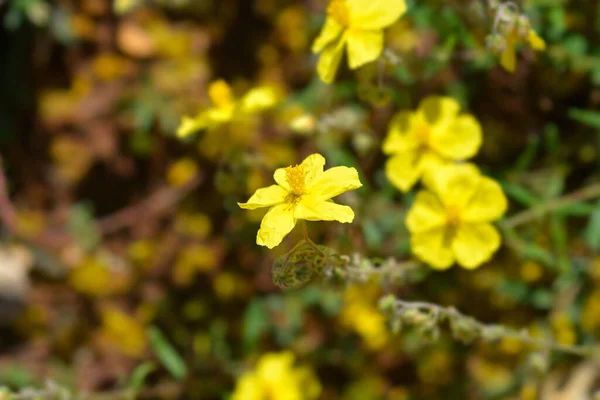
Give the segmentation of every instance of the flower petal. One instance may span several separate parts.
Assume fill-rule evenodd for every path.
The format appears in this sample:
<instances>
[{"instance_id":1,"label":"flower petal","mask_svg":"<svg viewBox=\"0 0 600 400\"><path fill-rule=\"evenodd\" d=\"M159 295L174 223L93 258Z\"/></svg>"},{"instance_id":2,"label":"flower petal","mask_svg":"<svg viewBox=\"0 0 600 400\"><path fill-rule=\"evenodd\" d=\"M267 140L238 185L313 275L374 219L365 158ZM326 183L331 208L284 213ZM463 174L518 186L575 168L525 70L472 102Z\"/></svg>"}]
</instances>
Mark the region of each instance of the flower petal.
<instances>
[{"instance_id":1,"label":"flower petal","mask_svg":"<svg viewBox=\"0 0 600 400\"><path fill-rule=\"evenodd\" d=\"M300 164L307 172L306 180L305 181L307 186L309 186L313 180L319 176L323 173L324 166L326 162L325 158L321 154L315 153L306 157Z\"/></svg>"},{"instance_id":2,"label":"flower petal","mask_svg":"<svg viewBox=\"0 0 600 400\"><path fill-rule=\"evenodd\" d=\"M207 118L206 113L200 113L197 117L193 118L189 117L183 117L181 122L177 130L176 135L180 138L184 138L189 136L198 131L205 129L209 126L210 122Z\"/></svg>"},{"instance_id":3,"label":"flower petal","mask_svg":"<svg viewBox=\"0 0 600 400\"><path fill-rule=\"evenodd\" d=\"M287 181L287 177L286 173L285 168L279 168L275 170L273 177L276 183L288 192L291 191L291 187L289 185Z\"/></svg>"},{"instance_id":4,"label":"flower petal","mask_svg":"<svg viewBox=\"0 0 600 400\"><path fill-rule=\"evenodd\" d=\"M250 113L262 111L272 107L277 103L277 97L274 88L267 86L263 86L252 89L245 94L241 101L241 110L245 112Z\"/></svg>"},{"instance_id":5,"label":"flower petal","mask_svg":"<svg viewBox=\"0 0 600 400\"><path fill-rule=\"evenodd\" d=\"M311 196L323 200L327 200L347 191L354 190L362 186L356 169L351 167L340 166L331 168L318 175L311 183L310 187L307 189Z\"/></svg>"},{"instance_id":6,"label":"flower petal","mask_svg":"<svg viewBox=\"0 0 600 400\"><path fill-rule=\"evenodd\" d=\"M421 171L416 163L416 158L417 154L414 152L403 152L395 155L388 160L385 167L386 176L395 187L404 192L408 191L414 185L421 175Z\"/></svg>"},{"instance_id":7,"label":"flower petal","mask_svg":"<svg viewBox=\"0 0 600 400\"><path fill-rule=\"evenodd\" d=\"M405 13L407 8L404 0L346 0L346 3L350 9L350 26L363 29L382 29L392 24Z\"/></svg>"},{"instance_id":8,"label":"flower petal","mask_svg":"<svg viewBox=\"0 0 600 400\"><path fill-rule=\"evenodd\" d=\"M448 238L446 228L435 228L430 230L416 233L411 235L411 250L416 256L434 268L441 270L449 268L454 262L454 256Z\"/></svg>"},{"instance_id":9,"label":"flower petal","mask_svg":"<svg viewBox=\"0 0 600 400\"><path fill-rule=\"evenodd\" d=\"M498 219L506 212L507 206L507 199L500 185L492 179L485 177L481 177L479 185L476 191L468 203L461 217L470 222L489 222Z\"/></svg>"},{"instance_id":10,"label":"flower petal","mask_svg":"<svg viewBox=\"0 0 600 400\"><path fill-rule=\"evenodd\" d=\"M395 115L390 123L388 134L383 144L382 149L385 154L390 154L415 150L418 146L417 136L412 132L414 113L407 111L400 111Z\"/></svg>"},{"instance_id":11,"label":"flower petal","mask_svg":"<svg viewBox=\"0 0 600 400\"><path fill-rule=\"evenodd\" d=\"M323 27L319 35L315 40L313 44L312 49L313 53L318 53L324 50L326 46L333 42L342 34L344 27L340 24L333 18L327 18Z\"/></svg>"},{"instance_id":12,"label":"flower petal","mask_svg":"<svg viewBox=\"0 0 600 400\"><path fill-rule=\"evenodd\" d=\"M445 127L450 124L457 115L460 110L460 104L454 99L450 97L438 96L428 96L422 100L419 106L419 111L423 116L426 122L430 125L440 125Z\"/></svg>"},{"instance_id":13,"label":"flower petal","mask_svg":"<svg viewBox=\"0 0 600 400\"><path fill-rule=\"evenodd\" d=\"M288 204L280 204L271 208L263 218L260 228L257 235L257 244L271 249L280 244L284 237L294 228L296 221L293 208Z\"/></svg>"},{"instance_id":14,"label":"flower petal","mask_svg":"<svg viewBox=\"0 0 600 400\"><path fill-rule=\"evenodd\" d=\"M331 43L324 48L320 56L317 67L317 72L322 81L328 83L332 83L337 73L342 57L346 39L344 36Z\"/></svg>"},{"instance_id":15,"label":"flower petal","mask_svg":"<svg viewBox=\"0 0 600 400\"><path fill-rule=\"evenodd\" d=\"M436 194L443 204L447 205L458 206L462 208L467 205L470 200L473 196L479 185L481 177L478 169L472 164L455 164L434 169L425 174L424 181L425 185Z\"/></svg>"},{"instance_id":16,"label":"flower petal","mask_svg":"<svg viewBox=\"0 0 600 400\"><path fill-rule=\"evenodd\" d=\"M356 29L349 31L347 36L348 56L348 64L351 69L355 69L378 58L383 50L383 32L380 30L362 30Z\"/></svg>"},{"instance_id":17,"label":"flower petal","mask_svg":"<svg viewBox=\"0 0 600 400\"><path fill-rule=\"evenodd\" d=\"M268 207L284 202L285 199L288 194L288 192L278 185L272 185L265 188L258 189L250 198L247 203L238 203L239 206L244 209L248 209L252 210L257 208Z\"/></svg>"},{"instance_id":18,"label":"flower petal","mask_svg":"<svg viewBox=\"0 0 600 400\"><path fill-rule=\"evenodd\" d=\"M500 63L508 72L514 73L516 69L516 41L512 39L507 38L505 50L503 52L500 58Z\"/></svg>"},{"instance_id":19,"label":"flower petal","mask_svg":"<svg viewBox=\"0 0 600 400\"><path fill-rule=\"evenodd\" d=\"M298 219L302 219L312 221L317 221L321 220L326 221L338 221L344 223L351 223L354 219L354 212L350 207L337 204L331 201L323 201L308 197L301 200L295 208L294 217Z\"/></svg>"},{"instance_id":20,"label":"flower petal","mask_svg":"<svg viewBox=\"0 0 600 400\"><path fill-rule=\"evenodd\" d=\"M471 115L465 114L459 116L445 129L436 131L431 141L431 146L439 153L448 158L456 160L463 160L474 156L480 148L482 141L481 127L477 120Z\"/></svg>"},{"instance_id":21,"label":"flower petal","mask_svg":"<svg viewBox=\"0 0 600 400\"><path fill-rule=\"evenodd\" d=\"M545 42L534 30L530 29L529 31L526 39L532 49L538 51L542 51L546 49L546 44Z\"/></svg>"},{"instance_id":22,"label":"flower petal","mask_svg":"<svg viewBox=\"0 0 600 400\"><path fill-rule=\"evenodd\" d=\"M406 225L408 230L412 233L416 233L425 231L443 226L446 222L445 211L441 202L432 192L426 191L419 191L406 217Z\"/></svg>"},{"instance_id":23,"label":"flower petal","mask_svg":"<svg viewBox=\"0 0 600 400\"><path fill-rule=\"evenodd\" d=\"M493 254L498 248L501 242L501 238L497 230L490 224L464 224L459 228L452 244L452 248L456 257L458 263L462 266L468 269L473 269L490 259Z\"/></svg>"}]
</instances>

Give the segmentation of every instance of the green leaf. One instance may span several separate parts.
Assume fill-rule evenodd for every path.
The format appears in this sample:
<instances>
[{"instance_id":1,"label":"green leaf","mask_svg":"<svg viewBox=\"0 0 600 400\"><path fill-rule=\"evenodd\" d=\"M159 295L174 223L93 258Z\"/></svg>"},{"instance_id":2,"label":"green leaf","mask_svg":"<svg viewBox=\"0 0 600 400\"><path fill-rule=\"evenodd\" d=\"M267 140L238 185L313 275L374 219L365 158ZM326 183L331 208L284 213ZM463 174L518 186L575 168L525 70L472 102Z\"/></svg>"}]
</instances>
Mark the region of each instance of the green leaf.
<instances>
[{"instance_id":1,"label":"green leaf","mask_svg":"<svg viewBox=\"0 0 600 400\"><path fill-rule=\"evenodd\" d=\"M136 391L140 390L143 386L145 381L151 372L152 373L156 368L156 364L152 361L146 361L136 367L132 373L128 386Z\"/></svg>"},{"instance_id":2,"label":"green leaf","mask_svg":"<svg viewBox=\"0 0 600 400\"><path fill-rule=\"evenodd\" d=\"M79 203L73 206L72 206L69 212L67 224L68 230L72 238L86 251L92 251L101 243L101 235L95 224L95 220L91 206L83 203Z\"/></svg>"},{"instance_id":3,"label":"green leaf","mask_svg":"<svg viewBox=\"0 0 600 400\"><path fill-rule=\"evenodd\" d=\"M524 206L530 207L539 202L539 199L533 194L530 191L519 185L512 184L507 182L503 182L502 186L505 192L510 198Z\"/></svg>"},{"instance_id":4,"label":"green leaf","mask_svg":"<svg viewBox=\"0 0 600 400\"><path fill-rule=\"evenodd\" d=\"M600 111L590 110L585 110L573 108L569 110L568 114L570 118L575 120L585 125L598 129L600 129Z\"/></svg>"},{"instance_id":5,"label":"green leaf","mask_svg":"<svg viewBox=\"0 0 600 400\"><path fill-rule=\"evenodd\" d=\"M600 251L600 202L598 202L595 209L590 216L589 221L585 229L584 234L584 240L591 250L596 251Z\"/></svg>"},{"instance_id":6,"label":"green leaf","mask_svg":"<svg viewBox=\"0 0 600 400\"><path fill-rule=\"evenodd\" d=\"M153 352L161 362L164 367L169 371L174 378L181 380L187 375L187 368L184 361L164 335L156 326L152 326L147 329L147 334L151 348Z\"/></svg>"},{"instance_id":7,"label":"green leaf","mask_svg":"<svg viewBox=\"0 0 600 400\"><path fill-rule=\"evenodd\" d=\"M261 301L255 299L250 302L244 314L243 325L243 337L244 345L247 351L251 352L257 347L258 341L261 336L268 328L268 323L269 319L266 311Z\"/></svg>"}]
</instances>

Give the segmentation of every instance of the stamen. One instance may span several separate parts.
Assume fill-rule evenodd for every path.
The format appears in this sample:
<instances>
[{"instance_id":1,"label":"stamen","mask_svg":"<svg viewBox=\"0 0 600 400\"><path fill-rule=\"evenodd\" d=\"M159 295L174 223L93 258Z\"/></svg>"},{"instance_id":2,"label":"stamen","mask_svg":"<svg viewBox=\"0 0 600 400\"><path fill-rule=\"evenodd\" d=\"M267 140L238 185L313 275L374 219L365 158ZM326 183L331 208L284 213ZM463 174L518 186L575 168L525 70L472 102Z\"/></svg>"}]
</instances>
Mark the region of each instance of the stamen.
<instances>
[{"instance_id":1,"label":"stamen","mask_svg":"<svg viewBox=\"0 0 600 400\"><path fill-rule=\"evenodd\" d=\"M446 222L449 227L453 227L454 228L458 227L461 223L461 208L455 205L449 205L446 209Z\"/></svg>"},{"instance_id":2,"label":"stamen","mask_svg":"<svg viewBox=\"0 0 600 400\"><path fill-rule=\"evenodd\" d=\"M293 194L297 196L304 194L305 190L305 182L308 171L304 167L300 165L285 168L286 175L286 179L291 189Z\"/></svg>"}]
</instances>

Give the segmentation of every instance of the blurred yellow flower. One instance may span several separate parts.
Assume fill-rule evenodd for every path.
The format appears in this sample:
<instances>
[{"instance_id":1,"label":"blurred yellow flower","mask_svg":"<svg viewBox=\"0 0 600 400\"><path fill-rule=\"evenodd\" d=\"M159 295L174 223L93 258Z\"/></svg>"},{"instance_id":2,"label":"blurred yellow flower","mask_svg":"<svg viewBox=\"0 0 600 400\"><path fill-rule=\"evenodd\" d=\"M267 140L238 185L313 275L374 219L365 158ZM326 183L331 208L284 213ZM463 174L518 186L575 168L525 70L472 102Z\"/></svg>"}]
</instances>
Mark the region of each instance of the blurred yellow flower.
<instances>
[{"instance_id":1,"label":"blurred yellow flower","mask_svg":"<svg viewBox=\"0 0 600 400\"><path fill-rule=\"evenodd\" d=\"M191 244L181 250L176 260L173 270L173 280L179 285L187 285L191 283L197 271L198 272L211 272L218 264L219 253L217 248L204 244Z\"/></svg>"},{"instance_id":2,"label":"blurred yellow flower","mask_svg":"<svg viewBox=\"0 0 600 400\"><path fill-rule=\"evenodd\" d=\"M294 227L298 219L313 221L338 221L344 223L351 223L354 218L354 212L350 207L336 204L330 199L347 191L356 189L362 186L359 180L357 169L343 166L337 167L324 171L325 159L321 154L311 154L299 165L276 169L274 179L277 184L257 190L247 203L237 203L241 208L252 210L265 207L271 207L262 220L257 236L257 244L271 248L277 246Z\"/></svg>"},{"instance_id":3,"label":"blurred yellow flower","mask_svg":"<svg viewBox=\"0 0 600 400\"><path fill-rule=\"evenodd\" d=\"M321 386L311 369L304 367L294 367L294 355L288 351L278 353L267 353L261 357L255 369L242 375L237 382L235 390L231 396L231 400L307 400L317 399L321 392Z\"/></svg>"},{"instance_id":4,"label":"blurred yellow flower","mask_svg":"<svg viewBox=\"0 0 600 400\"><path fill-rule=\"evenodd\" d=\"M351 69L355 69L369 62L376 60L383 50L384 42L383 29L391 25L402 15L406 12L406 5L404 0L332 0L328 6L325 24L320 34L313 44L312 51L316 53L321 53L316 71L324 82L331 83L335 77L346 46L348 54L348 64Z\"/></svg>"},{"instance_id":5,"label":"blurred yellow flower","mask_svg":"<svg viewBox=\"0 0 600 400\"><path fill-rule=\"evenodd\" d=\"M469 114L459 114L460 106L456 100L448 97L430 96L421 101L419 108L416 112L402 111L397 114L391 122L388 135L383 144L383 152L391 156L386 165L386 174L391 183L401 191L407 191L427 172L440 166L449 164L454 160L465 160L475 155L482 143L481 127L475 118Z\"/></svg>"},{"instance_id":6,"label":"blurred yellow flower","mask_svg":"<svg viewBox=\"0 0 600 400\"><path fill-rule=\"evenodd\" d=\"M417 193L414 203L406 218L406 225L411 234L411 248L415 255L436 269L447 269L455 262L468 269L476 268L489 259L498 248L501 242L501 237L491 222L501 217L507 209L507 201L501 187L492 179L482 176L473 164L463 164L443 167L426 176L424 181L427 189Z\"/></svg>"},{"instance_id":7,"label":"blurred yellow flower","mask_svg":"<svg viewBox=\"0 0 600 400\"><path fill-rule=\"evenodd\" d=\"M340 315L341 324L351 328L361 336L368 347L373 350L378 350L383 348L389 340L389 334L386 325L386 320L383 314L377 308L377 300L381 295L379 283L371 282L366 285L353 285L348 288L344 294L344 307Z\"/></svg>"},{"instance_id":8,"label":"blurred yellow flower","mask_svg":"<svg viewBox=\"0 0 600 400\"><path fill-rule=\"evenodd\" d=\"M196 162L193 159L185 157L173 163L168 169L166 178L169 185L176 187L181 187L186 185L190 183L198 174L199 168Z\"/></svg>"},{"instance_id":9,"label":"blurred yellow flower","mask_svg":"<svg viewBox=\"0 0 600 400\"><path fill-rule=\"evenodd\" d=\"M214 106L202 111L196 117L183 117L182 121L177 131L177 136L181 138L187 137L195 132L206 129L215 128L231 121L238 115L246 115L262 111L272 107L277 103L277 96L274 88L266 86L258 87L247 92L242 98L238 100L234 97L231 87L223 80L219 80L210 84L208 90L208 95L213 105Z\"/></svg>"},{"instance_id":10,"label":"blurred yellow flower","mask_svg":"<svg viewBox=\"0 0 600 400\"><path fill-rule=\"evenodd\" d=\"M508 71L513 73L516 69L516 47L520 40L519 29L514 29L505 36L506 43L500 59L500 65ZM525 38L526 41L533 50L538 51L544 51L546 47L545 41L532 29L529 29Z\"/></svg>"},{"instance_id":11,"label":"blurred yellow flower","mask_svg":"<svg viewBox=\"0 0 600 400\"><path fill-rule=\"evenodd\" d=\"M144 328L136 319L121 311L115 307L107 307L102 312L102 325L101 334L106 340L117 348L121 352L126 355L133 357L138 357L142 355L146 348L147 341Z\"/></svg>"}]
</instances>

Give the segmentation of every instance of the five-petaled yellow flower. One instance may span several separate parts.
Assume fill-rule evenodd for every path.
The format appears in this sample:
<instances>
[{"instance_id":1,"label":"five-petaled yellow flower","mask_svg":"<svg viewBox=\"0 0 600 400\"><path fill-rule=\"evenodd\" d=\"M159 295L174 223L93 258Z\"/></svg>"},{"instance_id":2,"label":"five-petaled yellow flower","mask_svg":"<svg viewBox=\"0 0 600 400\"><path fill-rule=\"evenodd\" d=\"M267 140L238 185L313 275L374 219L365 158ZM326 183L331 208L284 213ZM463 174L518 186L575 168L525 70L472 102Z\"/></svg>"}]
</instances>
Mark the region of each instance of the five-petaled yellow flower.
<instances>
[{"instance_id":1,"label":"five-petaled yellow flower","mask_svg":"<svg viewBox=\"0 0 600 400\"><path fill-rule=\"evenodd\" d=\"M313 221L321 220L348 223L352 222L354 218L354 211L349 207L334 203L331 199L346 191L357 189L362 186L356 169L343 166L335 167L324 171L325 159L321 154L311 154L299 165L276 169L274 179L277 184L257 190L247 203L238 203L241 208L248 209L255 209L265 207L271 207L263 219L257 235L257 244L271 248L277 246L294 227L298 219Z\"/></svg>"},{"instance_id":2,"label":"five-petaled yellow flower","mask_svg":"<svg viewBox=\"0 0 600 400\"><path fill-rule=\"evenodd\" d=\"M516 47L520 40L518 29L513 29L505 38L506 42L504 52L503 50L500 60L500 64L508 71L513 73L516 69ZM545 42L532 28L527 31L526 41L533 50L537 51L541 51L545 50L546 46Z\"/></svg>"},{"instance_id":3,"label":"five-petaled yellow flower","mask_svg":"<svg viewBox=\"0 0 600 400\"><path fill-rule=\"evenodd\" d=\"M255 369L240 376L230 400L314 400L318 398L322 389L312 370L306 367L294 366L294 355L288 351L278 353L267 353L261 357Z\"/></svg>"},{"instance_id":4,"label":"five-petaled yellow flower","mask_svg":"<svg viewBox=\"0 0 600 400\"><path fill-rule=\"evenodd\" d=\"M402 191L406 192L427 172L443 165L447 165L456 160L466 160L476 154L482 142L481 127L475 118L468 114L459 114L460 104L453 99L448 97L431 96L424 99L416 112L402 111L395 116L391 123L388 135L383 144L383 152L391 156L385 167L387 177L393 185Z\"/></svg>"},{"instance_id":5,"label":"five-petaled yellow flower","mask_svg":"<svg viewBox=\"0 0 600 400\"><path fill-rule=\"evenodd\" d=\"M263 86L252 89L245 94L241 99L236 99L233 94L230 86L224 80L218 80L209 84L208 93L209 97L213 106L202 111L194 117L183 117L182 121L177 131L177 136L183 138L188 136L193 133L201 130L215 128L231 121L237 116L246 116L253 113L262 111L272 107L277 103L277 96L274 89L267 86Z\"/></svg>"},{"instance_id":6,"label":"five-petaled yellow flower","mask_svg":"<svg viewBox=\"0 0 600 400\"><path fill-rule=\"evenodd\" d=\"M378 58L383 50L384 42L383 29L393 24L406 10L405 0L332 0L327 10L327 18L323 29L313 45L312 49L314 53L321 53L317 68L317 72L323 81L330 83L334 80L346 45L348 50L348 64L351 69L355 69Z\"/></svg>"},{"instance_id":7,"label":"five-petaled yellow flower","mask_svg":"<svg viewBox=\"0 0 600 400\"><path fill-rule=\"evenodd\" d=\"M417 193L414 203L406 218L406 225L411 234L411 248L415 255L436 269L447 269L455 262L468 269L476 268L489 259L498 248L502 240L497 230L491 223L503 215L507 207L507 200L499 184L489 178L482 176L473 164L458 164L439 168L425 177L424 182L427 189Z\"/></svg>"}]
</instances>

